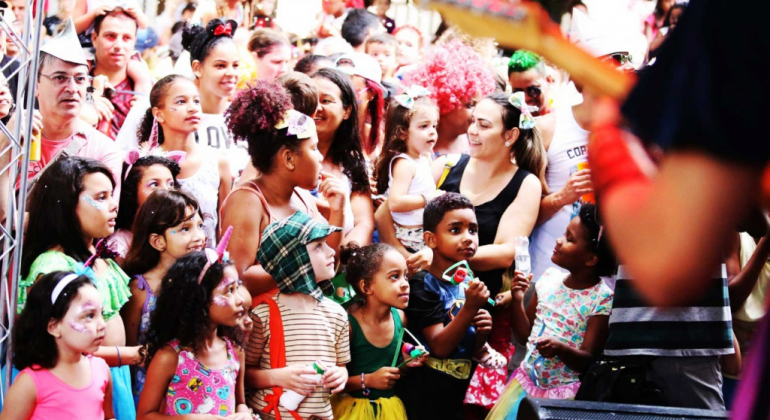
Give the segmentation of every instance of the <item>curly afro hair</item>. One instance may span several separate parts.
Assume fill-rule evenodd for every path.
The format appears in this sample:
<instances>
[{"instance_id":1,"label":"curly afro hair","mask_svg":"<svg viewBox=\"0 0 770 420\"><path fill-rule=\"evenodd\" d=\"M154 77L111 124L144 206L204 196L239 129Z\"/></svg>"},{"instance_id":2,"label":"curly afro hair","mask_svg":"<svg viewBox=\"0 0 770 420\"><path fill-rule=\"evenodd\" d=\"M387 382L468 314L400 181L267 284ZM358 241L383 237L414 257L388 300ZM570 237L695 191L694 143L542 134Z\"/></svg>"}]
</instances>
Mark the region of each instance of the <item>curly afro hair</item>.
<instances>
[{"instance_id":1,"label":"curly afro hair","mask_svg":"<svg viewBox=\"0 0 770 420\"><path fill-rule=\"evenodd\" d=\"M237 93L225 115L226 123L235 140L248 142L248 148L254 167L264 173L268 173L271 168L273 159L277 152L284 146L292 150L297 150L301 142L295 135L287 135L288 128L277 130L275 126L289 109L293 108L291 98L279 81L258 81L253 85Z\"/></svg>"},{"instance_id":2,"label":"curly afro hair","mask_svg":"<svg viewBox=\"0 0 770 420\"><path fill-rule=\"evenodd\" d=\"M167 272L162 282L156 303L156 309L152 312L148 334L147 351L148 365L160 349L173 339L179 340L180 346L200 350L205 333L210 324L209 309L215 289L223 280L225 265L216 261L208 268L199 285L198 278L208 260L204 251L198 251L186 255L178 259ZM220 327L218 333L219 337L227 337L240 347L242 335L238 334L235 328Z\"/></svg>"},{"instance_id":3,"label":"curly afro hair","mask_svg":"<svg viewBox=\"0 0 770 420\"><path fill-rule=\"evenodd\" d=\"M428 53L416 69L406 74L403 82L403 86L418 85L426 87L431 93L431 97L437 102L442 116L469 103L476 94L487 95L495 90L494 76L489 67L473 49L458 40L453 40L449 43L437 46Z\"/></svg>"}]
</instances>

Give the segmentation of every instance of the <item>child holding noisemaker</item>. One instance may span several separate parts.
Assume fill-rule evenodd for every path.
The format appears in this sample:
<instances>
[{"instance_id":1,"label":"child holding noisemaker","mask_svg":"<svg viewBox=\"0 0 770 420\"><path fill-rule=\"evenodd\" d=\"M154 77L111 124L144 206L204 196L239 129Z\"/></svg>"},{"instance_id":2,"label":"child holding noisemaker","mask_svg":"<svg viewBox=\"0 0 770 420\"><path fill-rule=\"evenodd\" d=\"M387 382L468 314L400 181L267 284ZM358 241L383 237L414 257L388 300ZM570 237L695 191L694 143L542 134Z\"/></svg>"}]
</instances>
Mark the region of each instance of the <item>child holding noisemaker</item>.
<instances>
[{"instance_id":1,"label":"child holding noisemaker","mask_svg":"<svg viewBox=\"0 0 770 420\"><path fill-rule=\"evenodd\" d=\"M164 277L156 307L151 317L147 348L149 363L147 378L137 409L137 420L145 420L188 415L210 415L199 418L250 420L252 416L245 402L243 356L237 337L237 327L246 309L239 291L240 282L225 250L231 232L228 228L216 249L208 249L183 256L174 263Z\"/></svg>"},{"instance_id":2,"label":"child holding noisemaker","mask_svg":"<svg viewBox=\"0 0 770 420\"><path fill-rule=\"evenodd\" d=\"M478 245L478 227L473 204L465 197L456 193L448 193L429 201L424 213L425 244L433 250L433 260L428 269L420 272L410 278L410 298L409 305L405 312L415 334L431 354L424 362L424 367L415 371L401 380L399 395L403 401L409 418L420 419L430 418L453 419L463 419L463 400L478 358L486 359L491 350L484 344L492 326L492 316L481 307L487 304L490 294L485 285L477 280L471 280L466 288L442 279L445 272L460 261L471 259L476 252ZM440 401L440 404L426 404L426 401Z\"/></svg>"},{"instance_id":3,"label":"child holding noisemaker","mask_svg":"<svg viewBox=\"0 0 770 420\"><path fill-rule=\"evenodd\" d=\"M334 250L326 244L326 237L342 229L313 220L306 213L296 212L291 216L268 225L262 236L262 242L257 255L260 265L276 280L278 291L257 296L251 315L255 324L247 345L247 385L254 391L249 398L249 405L261 414L284 418L333 418L329 391L334 394L342 392L348 379L346 364L351 361L349 347L349 324L345 311L340 306L324 296L334 291L331 281L335 274ZM325 368L323 375L318 367Z\"/></svg>"},{"instance_id":4,"label":"child holding noisemaker","mask_svg":"<svg viewBox=\"0 0 770 420\"><path fill-rule=\"evenodd\" d=\"M40 277L54 271L80 271L85 267L93 271L94 284L102 296L102 314L107 324L105 338L95 355L104 359L110 365L113 385L113 413L118 420L133 420L135 416L135 405L132 396L130 366L142 364L143 358L138 346L126 347L124 326L119 312L130 296L128 285L129 278L113 259L115 255L107 245L105 239L113 233L117 214L117 200L113 195L115 181L109 168L99 161L78 157L69 157L52 163L41 176L29 199L29 221L23 249L21 271L22 278L19 285L18 309L22 310L26 304L28 288Z\"/></svg>"},{"instance_id":5,"label":"child holding noisemaker","mask_svg":"<svg viewBox=\"0 0 770 420\"><path fill-rule=\"evenodd\" d=\"M145 345L152 312L155 308L162 281L167 272L177 259L192 252L204 250L205 244L205 236L201 214L196 200L187 192L159 190L151 194L139 211L133 231L135 240L132 244L123 266L127 274L133 278L129 284L132 295L128 302L121 310L126 332L126 344L131 345ZM133 395L137 402L145 381L146 368L139 366L134 370Z\"/></svg>"},{"instance_id":6,"label":"child holding noisemaker","mask_svg":"<svg viewBox=\"0 0 770 420\"><path fill-rule=\"evenodd\" d=\"M520 343L524 343L523 337L528 337L527 344L529 351L487 418L492 419L516 419L521 400L528 395L537 398L573 399L580 386L578 375L585 370L596 355L600 354L607 336L613 293L602 281L601 276L611 276L617 264L603 235L603 229L596 218L597 210L594 204L585 204L580 208L579 216L571 220L563 237L558 239L551 260L569 272L564 273L554 268L548 269L535 284L535 293L525 312L523 298L533 275L526 277L518 270L511 289L513 307L512 318L514 332Z\"/></svg>"},{"instance_id":7,"label":"child holding noisemaker","mask_svg":"<svg viewBox=\"0 0 770 420\"><path fill-rule=\"evenodd\" d=\"M334 418L338 420L373 420L377 419L406 420L406 412L402 402L395 394L395 386L400 377L401 372L394 362L394 356L402 351L401 340L404 332L405 317L403 311L409 303L409 284L406 277L407 271L405 258L393 248L385 244L378 243L362 247L352 242L341 250L341 261L346 264L346 277L360 299L349 310L351 353L352 361L347 365L349 376L345 389L347 393L340 398L332 398ZM421 359L406 364L410 366L420 366ZM410 351L403 355L405 361L410 359Z\"/></svg>"},{"instance_id":8,"label":"child holding noisemaker","mask_svg":"<svg viewBox=\"0 0 770 420\"><path fill-rule=\"evenodd\" d=\"M421 86L413 86L405 90L404 94L396 96L388 111L385 128L386 141L381 154L377 161L376 174L378 194L387 194L389 207L393 218L397 237L407 250L413 253L424 248L422 221L423 210L429 199L445 193L436 189L436 184L431 173L431 155L437 139L437 127L439 116L438 106L429 98L430 92Z\"/></svg>"},{"instance_id":9,"label":"child holding noisemaker","mask_svg":"<svg viewBox=\"0 0 770 420\"><path fill-rule=\"evenodd\" d=\"M66 272L55 271L40 278L29 292L28 302L14 327L14 364L21 372L9 390L6 396L13 404L6 404L0 415L0 420L45 420L49 419L70 420L99 420L113 418L112 401L112 382L109 368L103 359L93 356L104 339L106 332L106 325L102 315L102 297L88 276Z\"/></svg>"}]
</instances>

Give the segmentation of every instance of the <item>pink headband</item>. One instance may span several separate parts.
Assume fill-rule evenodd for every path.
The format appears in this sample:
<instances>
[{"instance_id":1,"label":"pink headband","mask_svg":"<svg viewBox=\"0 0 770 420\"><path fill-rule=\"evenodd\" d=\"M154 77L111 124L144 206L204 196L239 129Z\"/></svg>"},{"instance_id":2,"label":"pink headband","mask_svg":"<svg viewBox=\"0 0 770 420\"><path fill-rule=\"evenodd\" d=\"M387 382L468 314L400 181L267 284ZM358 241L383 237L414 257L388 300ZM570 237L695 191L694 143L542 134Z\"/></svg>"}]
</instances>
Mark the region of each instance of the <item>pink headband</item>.
<instances>
[{"instance_id":1,"label":"pink headband","mask_svg":"<svg viewBox=\"0 0 770 420\"><path fill-rule=\"evenodd\" d=\"M182 151L173 151L164 153L158 148L151 148L149 149L133 149L128 152L126 156L125 162L128 166L124 178L124 182L128 175L133 165L141 158L153 155L170 159L180 164L182 163L186 156L186 152Z\"/></svg>"},{"instance_id":2,"label":"pink headband","mask_svg":"<svg viewBox=\"0 0 770 420\"><path fill-rule=\"evenodd\" d=\"M213 263L220 262L224 263L229 261L229 254L225 251L233 229L230 225L220 240L215 249L208 248L204 250L207 260L197 280L198 284L200 284L207 271Z\"/></svg>"}]
</instances>

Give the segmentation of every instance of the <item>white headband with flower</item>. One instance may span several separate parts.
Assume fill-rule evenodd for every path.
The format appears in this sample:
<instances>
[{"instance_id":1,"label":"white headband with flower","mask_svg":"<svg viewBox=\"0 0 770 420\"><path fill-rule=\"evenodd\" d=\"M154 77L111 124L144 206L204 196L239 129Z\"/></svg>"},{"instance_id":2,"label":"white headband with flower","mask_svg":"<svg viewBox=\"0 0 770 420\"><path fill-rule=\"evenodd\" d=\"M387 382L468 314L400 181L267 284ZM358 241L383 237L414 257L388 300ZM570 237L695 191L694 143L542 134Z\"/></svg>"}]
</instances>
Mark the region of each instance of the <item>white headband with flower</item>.
<instances>
[{"instance_id":1,"label":"white headband with flower","mask_svg":"<svg viewBox=\"0 0 770 420\"><path fill-rule=\"evenodd\" d=\"M299 139L305 139L310 138L316 134L316 129L312 118L293 109L291 109L286 112L281 120L275 125L274 129L279 129L288 128L287 135L295 135Z\"/></svg>"}]
</instances>

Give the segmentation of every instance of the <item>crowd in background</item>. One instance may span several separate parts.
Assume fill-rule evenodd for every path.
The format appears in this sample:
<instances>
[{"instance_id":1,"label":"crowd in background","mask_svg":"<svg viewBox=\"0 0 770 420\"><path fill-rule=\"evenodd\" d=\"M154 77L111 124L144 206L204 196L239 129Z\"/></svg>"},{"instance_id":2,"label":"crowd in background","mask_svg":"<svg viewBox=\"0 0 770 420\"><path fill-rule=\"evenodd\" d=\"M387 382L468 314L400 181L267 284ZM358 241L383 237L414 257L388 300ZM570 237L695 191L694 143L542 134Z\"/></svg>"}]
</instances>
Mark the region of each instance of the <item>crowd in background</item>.
<instances>
[{"instance_id":1,"label":"crowd in background","mask_svg":"<svg viewBox=\"0 0 770 420\"><path fill-rule=\"evenodd\" d=\"M200 419L300 418L307 419L514 419L524 397L572 399L722 410L730 408L745 356L764 313L770 268L770 245L762 229L736 229L731 248L699 300L662 310L642 300L608 242L596 204L587 143L600 106L600 95L542 57L526 50L500 51L494 39L475 39L448 24L431 34L392 19L390 0L321 0L323 10L306 38L283 31L276 22L276 0L166 1L154 25L133 0L62 0L45 18L33 122L33 158L27 171L28 199L14 345L14 380L0 419L151 419L198 414ZM621 72L640 73L654 63L689 7L687 1L655 0L636 28L621 29L595 18L583 2L572 1L561 25L569 41ZM19 48L2 34L1 119L13 128ZM22 32L26 1L12 0L2 15ZM4 209L21 182L0 174L0 208ZM651 146L647 151L656 165L666 151Z\"/></svg>"}]
</instances>

